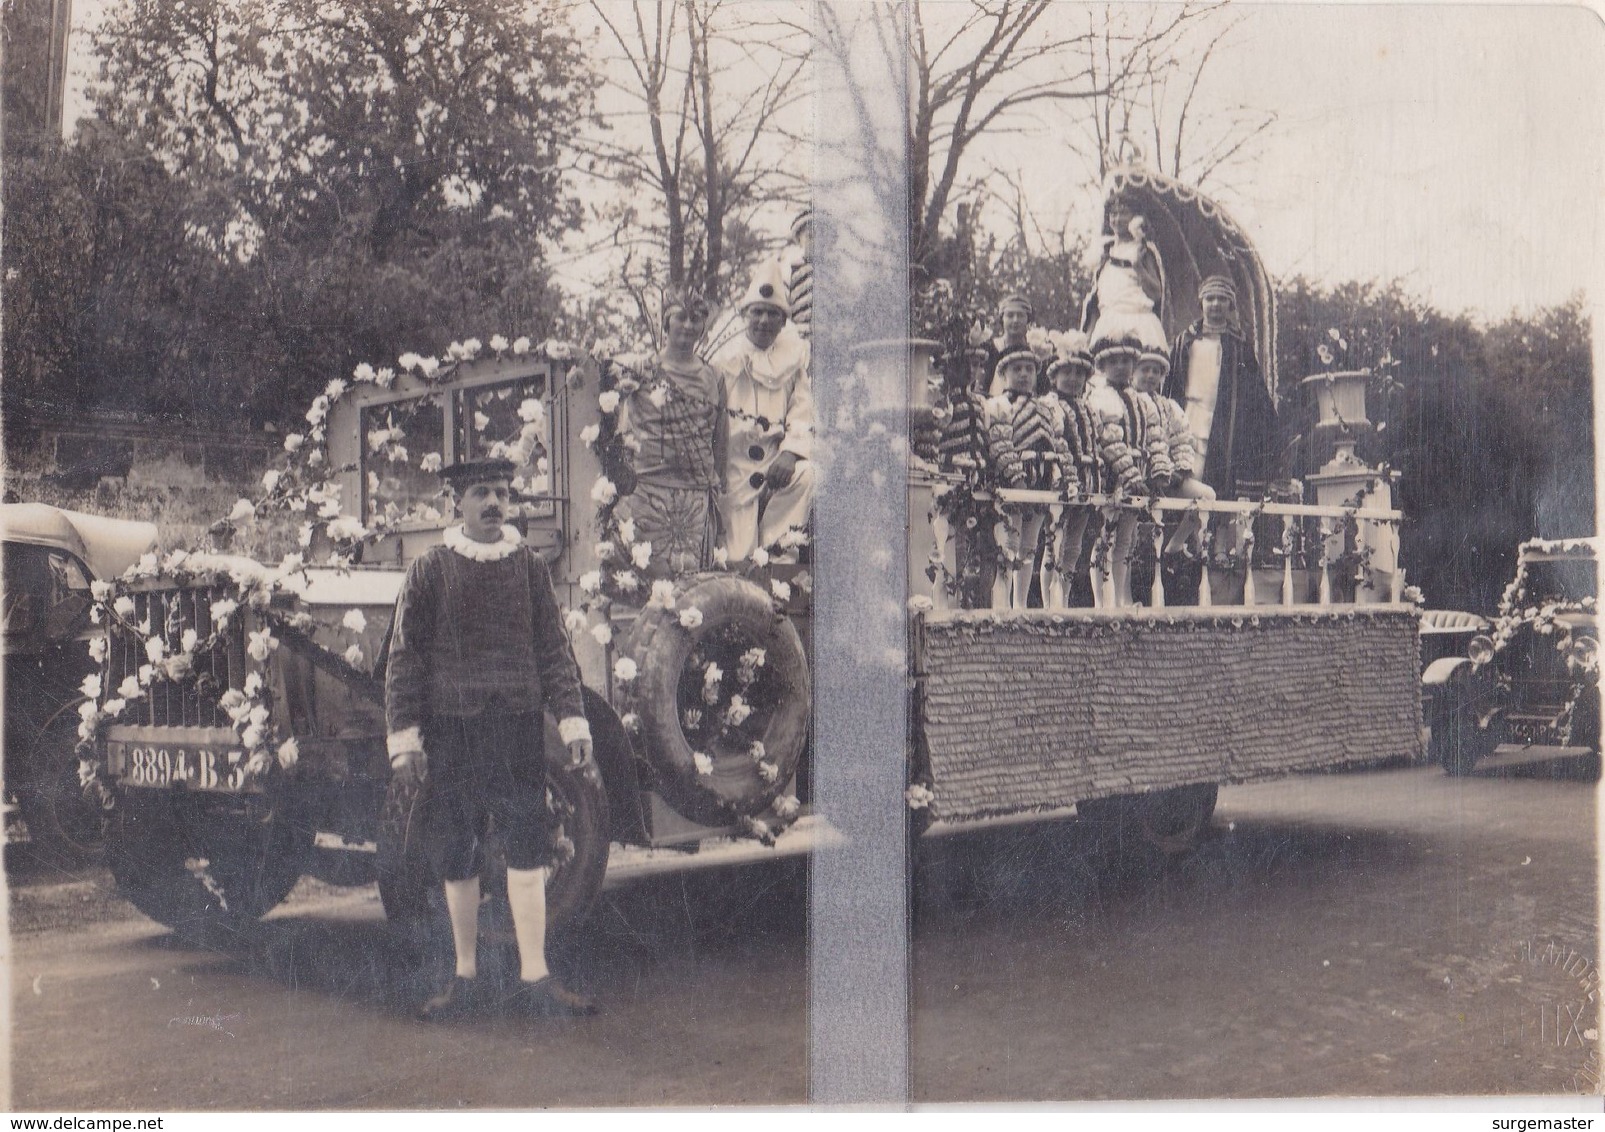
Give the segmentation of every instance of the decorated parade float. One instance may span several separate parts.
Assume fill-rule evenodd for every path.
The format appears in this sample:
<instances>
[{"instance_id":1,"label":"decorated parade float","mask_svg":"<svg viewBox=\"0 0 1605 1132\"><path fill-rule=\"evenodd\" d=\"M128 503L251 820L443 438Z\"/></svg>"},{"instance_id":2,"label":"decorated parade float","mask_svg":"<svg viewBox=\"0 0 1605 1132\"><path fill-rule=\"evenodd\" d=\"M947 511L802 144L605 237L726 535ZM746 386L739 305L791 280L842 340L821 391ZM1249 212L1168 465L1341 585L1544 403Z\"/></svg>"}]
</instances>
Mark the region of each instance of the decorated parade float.
<instances>
[{"instance_id":1,"label":"decorated parade float","mask_svg":"<svg viewBox=\"0 0 1605 1132\"><path fill-rule=\"evenodd\" d=\"M299 528L301 549L271 567L213 549L146 556L118 579L94 583L94 673L85 680L79 730L84 787L107 814L109 861L122 892L150 917L185 931L233 924L262 915L288 895L315 848L376 863L348 871L355 884L377 875L387 915L410 924L438 914L411 827L415 797L391 779L385 748L383 669L388 626L406 567L453 522L436 472L459 459L504 455L518 465L516 526L549 561L580 666L596 752L582 768L548 768L562 861L549 875L549 911L559 928L583 919L607 875L657 854L676 866L809 849L827 832L829 815L808 814L810 565L806 533L736 563L685 573L638 534L628 512L620 397L641 389L657 403L650 357L498 337L454 343L444 357L412 355L329 382L254 499L242 499L219 530L288 514ZM1361 465L1345 446L1312 478L1314 500L1206 502L1007 488L983 475L912 459L908 539L912 696L908 804L917 832L1075 811L1110 823L1126 840L1165 850L1183 848L1209 821L1219 784L1416 755L1420 742L1416 610L1404 598L1389 473ZM1139 605L1118 604L1105 574L1077 607L989 608L986 553L954 560L959 531L986 533L1002 509L1022 504L1099 515L1107 531L1123 513L1139 519L1136 557L1163 558L1164 520L1191 515L1199 530L1193 605L1178 605L1164 569L1136 570ZM1197 193L1153 175L1126 173L1117 188L1137 198L1164 263L1167 331L1192 320L1204 271L1229 274L1261 357L1274 359L1274 309L1258 255L1230 218ZM939 410L940 342L862 351L908 382L915 420ZM1361 417L1332 408L1327 424L1351 436ZM1088 553L1108 566L1109 539L1097 538Z\"/></svg>"},{"instance_id":2,"label":"decorated parade float","mask_svg":"<svg viewBox=\"0 0 1605 1132\"><path fill-rule=\"evenodd\" d=\"M1393 474L1364 464L1353 451L1365 427L1366 373L1337 372L1310 377L1330 458L1305 479L1250 499L1194 500L1060 487L1036 491L1010 487L985 460L956 468L928 447L910 473L913 713L910 798L938 829L996 817L1069 809L1111 823L1132 843L1163 851L1184 848L1208 822L1221 784L1418 756L1422 743L1417 639L1420 617L1397 560L1399 513L1392 505ZM1264 381L1275 399L1275 314L1271 288L1254 246L1224 211L1190 187L1145 170L1122 169L1107 189L1139 215L1158 260L1165 342L1199 318L1198 286L1207 275L1227 276L1236 292L1243 333L1264 361ZM1075 602L1042 585L1042 607L1013 599L997 578L1028 563L996 536L1011 508L1046 510L1049 531L1080 512L1088 525ZM943 338L914 344L909 389L915 432L948 416L965 362L964 318ZM1115 594L1114 538L1122 515L1137 519L1128 568L1135 581L1129 604ZM1167 535L1186 516L1198 529L1193 550L1167 553Z\"/></svg>"}]
</instances>

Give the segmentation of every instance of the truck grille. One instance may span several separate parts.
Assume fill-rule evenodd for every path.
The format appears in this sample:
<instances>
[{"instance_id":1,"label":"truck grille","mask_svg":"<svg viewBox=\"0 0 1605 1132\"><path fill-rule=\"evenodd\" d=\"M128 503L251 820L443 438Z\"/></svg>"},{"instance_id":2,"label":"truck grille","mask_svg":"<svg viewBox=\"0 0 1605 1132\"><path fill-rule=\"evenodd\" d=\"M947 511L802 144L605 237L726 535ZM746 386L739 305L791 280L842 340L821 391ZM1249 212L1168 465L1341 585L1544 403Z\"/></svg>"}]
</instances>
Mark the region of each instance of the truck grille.
<instances>
[{"instance_id":1,"label":"truck grille","mask_svg":"<svg viewBox=\"0 0 1605 1132\"><path fill-rule=\"evenodd\" d=\"M228 629L211 650L196 649L193 672L179 681L156 679L146 688L146 696L130 701L120 721L129 724L155 726L229 727L231 722L218 701L228 689L243 687L247 667L244 647L247 613L243 606L230 617ZM169 655L180 652L183 629L193 628L203 642L213 631L210 603L225 594L217 586L185 589L153 590L131 594L136 604L134 623L148 622L167 644ZM112 632L103 696L116 696L119 685L148 661L142 642L135 635Z\"/></svg>"}]
</instances>

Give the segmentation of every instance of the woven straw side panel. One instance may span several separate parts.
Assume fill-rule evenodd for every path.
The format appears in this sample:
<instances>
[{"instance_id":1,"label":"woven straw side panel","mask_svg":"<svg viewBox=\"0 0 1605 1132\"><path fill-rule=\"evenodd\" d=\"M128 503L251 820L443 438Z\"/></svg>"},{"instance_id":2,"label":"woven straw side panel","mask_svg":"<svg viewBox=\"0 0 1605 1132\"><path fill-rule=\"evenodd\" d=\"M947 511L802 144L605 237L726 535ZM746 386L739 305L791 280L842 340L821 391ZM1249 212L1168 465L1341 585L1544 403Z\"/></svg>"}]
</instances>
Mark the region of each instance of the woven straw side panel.
<instances>
[{"instance_id":1,"label":"woven straw side panel","mask_svg":"<svg viewBox=\"0 0 1605 1132\"><path fill-rule=\"evenodd\" d=\"M924 626L924 727L938 818L957 820L1066 805L1073 801L1199 782L1240 782L1316 768L1363 764L1417 753L1421 739L1416 620L1412 612L1076 619L1052 615L967 616Z\"/></svg>"}]
</instances>

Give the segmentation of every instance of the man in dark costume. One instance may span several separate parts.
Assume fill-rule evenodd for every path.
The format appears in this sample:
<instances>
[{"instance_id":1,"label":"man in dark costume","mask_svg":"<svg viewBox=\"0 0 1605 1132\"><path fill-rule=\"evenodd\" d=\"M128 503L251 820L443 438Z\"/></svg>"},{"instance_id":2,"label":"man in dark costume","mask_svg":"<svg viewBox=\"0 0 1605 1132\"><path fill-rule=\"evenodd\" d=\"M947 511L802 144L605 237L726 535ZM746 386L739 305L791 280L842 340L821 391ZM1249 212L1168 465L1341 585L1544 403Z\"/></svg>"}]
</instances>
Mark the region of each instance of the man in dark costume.
<instances>
[{"instance_id":1,"label":"man in dark costume","mask_svg":"<svg viewBox=\"0 0 1605 1132\"><path fill-rule=\"evenodd\" d=\"M425 1002L420 1015L429 1021L461 1017L476 1008L479 882L489 817L495 815L505 846L508 894L520 956L522 981L510 1005L516 1011L539 1015L594 1014L592 1001L567 989L546 969L545 881L554 846L554 822L547 803L543 709L551 709L573 765L580 765L591 756L591 735L583 710L580 679L546 564L503 522L508 512L513 463L494 459L456 464L444 471L463 523L444 532L444 545L431 548L412 563L397 602L386 678L388 749L394 774L405 780L427 781L421 819L433 866L443 879L456 956L455 976L442 992Z\"/></svg>"}]
</instances>

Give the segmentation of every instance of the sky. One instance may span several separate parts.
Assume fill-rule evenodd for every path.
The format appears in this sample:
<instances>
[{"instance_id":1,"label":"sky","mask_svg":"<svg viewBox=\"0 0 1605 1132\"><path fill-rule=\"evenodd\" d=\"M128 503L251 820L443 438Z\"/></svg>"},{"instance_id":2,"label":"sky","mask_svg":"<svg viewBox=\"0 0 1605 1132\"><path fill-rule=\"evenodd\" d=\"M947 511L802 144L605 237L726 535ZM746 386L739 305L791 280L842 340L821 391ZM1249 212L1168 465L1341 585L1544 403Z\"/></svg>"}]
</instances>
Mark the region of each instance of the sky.
<instances>
[{"instance_id":1,"label":"sky","mask_svg":"<svg viewBox=\"0 0 1605 1132\"><path fill-rule=\"evenodd\" d=\"M1448 312L1467 311L1490 318L1561 302L1576 292L1605 297L1601 265L1605 225L1605 22L1588 7L1532 4L1263 4L1236 5L1244 19L1228 50L1209 71L1202 99L1276 110L1278 119L1255 160L1219 198L1252 238L1273 278L1302 274L1323 282L1400 279L1409 290ZM1066 164L1053 161L1054 123L1045 120L1036 131L987 142L975 156L1006 168L1025 167L1032 204L1043 216L1093 224L1098 188L1086 177L1065 177ZM88 23L107 0L77 0L74 18ZM1082 7L1065 3L1067 18Z\"/></svg>"},{"instance_id":2,"label":"sky","mask_svg":"<svg viewBox=\"0 0 1605 1132\"><path fill-rule=\"evenodd\" d=\"M1242 218L1274 274L1301 272L1323 279L1396 277L1443 309L1475 309L1496 317L1513 308L1561 302L1577 290L1600 294L1601 204L1605 187L1605 23L1587 8L1558 6L1370 5L1259 9L1252 13L1228 84L1243 101L1271 103L1282 115Z\"/></svg>"},{"instance_id":3,"label":"sky","mask_svg":"<svg viewBox=\"0 0 1605 1132\"><path fill-rule=\"evenodd\" d=\"M1216 198L1251 236L1273 278L1302 274L1327 283L1394 279L1440 308L1494 317L1564 301L1576 291L1601 296L1602 202L1605 185L1605 23L1585 7L1445 4L1391 5L1277 3L1236 6L1244 22L1206 73L1200 102L1275 110L1277 117L1252 166L1241 168ZM1088 175L1064 177L1065 165L1042 157L1054 153L1056 123L1049 119L1036 130L988 145L985 158L999 168L1023 170L1029 197L1045 222L1056 225L1063 217L1096 228L1098 191Z\"/></svg>"}]
</instances>

